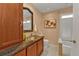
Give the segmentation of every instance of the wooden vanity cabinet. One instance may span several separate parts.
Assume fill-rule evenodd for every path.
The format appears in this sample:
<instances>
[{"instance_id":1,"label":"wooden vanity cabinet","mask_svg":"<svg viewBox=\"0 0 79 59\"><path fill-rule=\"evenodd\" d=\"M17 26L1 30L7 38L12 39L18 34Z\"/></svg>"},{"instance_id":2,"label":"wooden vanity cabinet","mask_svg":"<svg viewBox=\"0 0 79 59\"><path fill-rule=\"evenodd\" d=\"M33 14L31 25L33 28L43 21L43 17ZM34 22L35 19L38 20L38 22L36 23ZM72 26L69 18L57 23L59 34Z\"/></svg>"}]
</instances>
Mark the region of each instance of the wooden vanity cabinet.
<instances>
[{"instance_id":1,"label":"wooden vanity cabinet","mask_svg":"<svg viewBox=\"0 0 79 59\"><path fill-rule=\"evenodd\" d=\"M19 52L16 54L14 55L17 56L40 56L43 51L43 38L38 39L40 40L34 42L28 46L23 50Z\"/></svg>"},{"instance_id":2,"label":"wooden vanity cabinet","mask_svg":"<svg viewBox=\"0 0 79 59\"><path fill-rule=\"evenodd\" d=\"M42 39L38 41L37 44L37 54L38 56L41 55L42 51L43 53L43 39Z\"/></svg>"},{"instance_id":3,"label":"wooden vanity cabinet","mask_svg":"<svg viewBox=\"0 0 79 59\"><path fill-rule=\"evenodd\" d=\"M27 56L40 56L43 51L43 39L41 39L39 40L33 44L28 47L27 48Z\"/></svg>"},{"instance_id":4,"label":"wooden vanity cabinet","mask_svg":"<svg viewBox=\"0 0 79 59\"><path fill-rule=\"evenodd\" d=\"M36 56L37 54L37 46L35 42L34 44L33 44L28 47L27 48L27 56Z\"/></svg>"},{"instance_id":5,"label":"wooden vanity cabinet","mask_svg":"<svg viewBox=\"0 0 79 59\"><path fill-rule=\"evenodd\" d=\"M14 55L17 56L26 56L26 49L25 49L21 51Z\"/></svg>"},{"instance_id":6,"label":"wooden vanity cabinet","mask_svg":"<svg viewBox=\"0 0 79 59\"><path fill-rule=\"evenodd\" d=\"M23 18L23 11L22 13L23 9L23 5L19 3L1 3L0 6L0 47L2 47L16 43L22 41L23 37L22 38L23 34L22 22Z\"/></svg>"}]
</instances>

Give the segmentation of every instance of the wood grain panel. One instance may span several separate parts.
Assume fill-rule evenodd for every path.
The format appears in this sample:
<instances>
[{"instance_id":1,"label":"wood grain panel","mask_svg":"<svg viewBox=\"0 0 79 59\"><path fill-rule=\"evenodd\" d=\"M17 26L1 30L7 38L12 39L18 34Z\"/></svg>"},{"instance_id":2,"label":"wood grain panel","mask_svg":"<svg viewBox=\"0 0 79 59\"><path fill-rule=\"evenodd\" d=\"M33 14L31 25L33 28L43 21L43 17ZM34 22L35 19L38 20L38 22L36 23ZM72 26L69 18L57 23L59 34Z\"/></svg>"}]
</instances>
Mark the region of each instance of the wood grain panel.
<instances>
[{"instance_id":1,"label":"wood grain panel","mask_svg":"<svg viewBox=\"0 0 79 59\"><path fill-rule=\"evenodd\" d=\"M1 46L3 37L2 39L2 34L3 36L2 31L3 30L2 27L2 5L0 5L0 48Z\"/></svg>"},{"instance_id":2,"label":"wood grain panel","mask_svg":"<svg viewBox=\"0 0 79 59\"><path fill-rule=\"evenodd\" d=\"M0 6L0 10L2 10L1 13L2 11L2 15L0 12L1 18L0 16L1 20L0 21L2 21L2 23L0 23L0 28L2 24L2 30L0 30L0 33L1 31L3 35L2 36L2 37L0 37L1 38L3 38L1 40L3 46L12 44L22 41L22 39L23 33L22 35L23 31L22 28L23 30L22 25L23 24L21 24L23 19L22 12L23 8L22 4L16 3L2 3L4 4L0 4L1 8Z\"/></svg>"},{"instance_id":3,"label":"wood grain panel","mask_svg":"<svg viewBox=\"0 0 79 59\"><path fill-rule=\"evenodd\" d=\"M17 56L26 56L26 49L25 49L21 51L14 55Z\"/></svg>"},{"instance_id":4,"label":"wood grain panel","mask_svg":"<svg viewBox=\"0 0 79 59\"><path fill-rule=\"evenodd\" d=\"M34 44L28 47L27 50L27 56L36 56L36 52L37 46L35 42Z\"/></svg>"},{"instance_id":5,"label":"wood grain panel","mask_svg":"<svg viewBox=\"0 0 79 59\"><path fill-rule=\"evenodd\" d=\"M42 39L38 41L37 44L37 55L39 56L43 50L43 43Z\"/></svg>"}]
</instances>

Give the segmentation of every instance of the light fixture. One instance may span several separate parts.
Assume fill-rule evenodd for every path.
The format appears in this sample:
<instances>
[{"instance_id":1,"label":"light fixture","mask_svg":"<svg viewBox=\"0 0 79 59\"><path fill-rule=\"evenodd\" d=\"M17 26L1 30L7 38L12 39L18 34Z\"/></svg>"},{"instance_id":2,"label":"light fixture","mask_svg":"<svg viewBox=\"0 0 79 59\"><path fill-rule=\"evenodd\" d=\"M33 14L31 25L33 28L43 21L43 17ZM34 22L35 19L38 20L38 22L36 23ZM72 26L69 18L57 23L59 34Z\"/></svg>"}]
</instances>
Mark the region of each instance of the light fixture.
<instances>
[{"instance_id":1,"label":"light fixture","mask_svg":"<svg viewBox=\"0 0 79 59\"><path fill-rule=\"evenodd\" d=\"M27 20L26 23L30 23L30 20Z\"/></svg>"},{"instance_id":2,"label":"light fixture","mask_svg":"<svg viewBox=\"0 0 79 59\"><path fill-rule=\"evenodd\" d=\"M30 23L30 20L26 20L28 21L23 21L23 23Z\"/></svg>"},{"instance_id":3,"label":"light fixture","mask_svg":"<svg viewBox=\"0 0 79 59\"><path fill-rule=\"evenodd\" d=\"M26 23L26 21L23 21L23 23Z\"/></svg>"},{"instance_id":4,"label":"light fixture","mask_svg":"<svg viewBox=\"0 0 79 59\"><path fill-rule=\"evenodd\" d=\"M72 18L73 16L73 14L68 14L70 15L65 15L61 16L62 19L67 18Z\"/></svg>"}]
</instances>

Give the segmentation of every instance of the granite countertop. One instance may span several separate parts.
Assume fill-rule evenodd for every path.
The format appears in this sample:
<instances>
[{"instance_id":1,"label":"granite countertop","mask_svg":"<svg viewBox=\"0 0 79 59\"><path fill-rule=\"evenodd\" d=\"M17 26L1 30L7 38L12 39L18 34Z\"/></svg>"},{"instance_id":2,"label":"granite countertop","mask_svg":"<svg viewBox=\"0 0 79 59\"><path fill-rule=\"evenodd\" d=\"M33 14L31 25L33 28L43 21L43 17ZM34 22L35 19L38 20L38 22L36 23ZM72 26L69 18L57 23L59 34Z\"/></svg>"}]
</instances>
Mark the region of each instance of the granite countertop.
<instances>
[{"instance_id":1,"label":"granite countertop","mask_svg":"<svg viewBox=\"0 0 79 59\"><path fill-rule=\"evenodd\" d=\"M43 36L39 36L37 37L33 40L28 41L24 40L24 41L20 43L16 43L16 44L2 50L0 50L0 56L13 56L14 55L25 48L26 48L30 45L39 40L42 38L43 38Z\"/></svg>"}]
</instances>

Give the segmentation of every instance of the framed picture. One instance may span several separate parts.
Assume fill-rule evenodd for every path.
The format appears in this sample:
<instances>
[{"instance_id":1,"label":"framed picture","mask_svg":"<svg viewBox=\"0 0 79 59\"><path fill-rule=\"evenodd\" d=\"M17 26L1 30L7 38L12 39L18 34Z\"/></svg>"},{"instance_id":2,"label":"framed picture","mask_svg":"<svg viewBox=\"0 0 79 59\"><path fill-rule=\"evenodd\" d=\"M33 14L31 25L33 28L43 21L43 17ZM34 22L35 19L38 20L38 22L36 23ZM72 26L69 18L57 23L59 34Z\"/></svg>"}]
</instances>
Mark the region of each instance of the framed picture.
<instances>
[{"instance_id":1,"label":"framed picture","mask_svg":"<svg viewBox=\"0 0 79 59\"><path fill-rule=\"evenodd\" d=\"M56 20L54 19L48 19L50 20L45 20L45 28L56 28Z\"/></svg>"}]
</instances>

